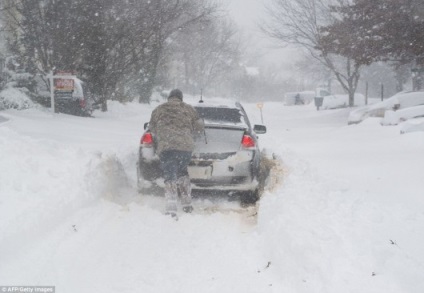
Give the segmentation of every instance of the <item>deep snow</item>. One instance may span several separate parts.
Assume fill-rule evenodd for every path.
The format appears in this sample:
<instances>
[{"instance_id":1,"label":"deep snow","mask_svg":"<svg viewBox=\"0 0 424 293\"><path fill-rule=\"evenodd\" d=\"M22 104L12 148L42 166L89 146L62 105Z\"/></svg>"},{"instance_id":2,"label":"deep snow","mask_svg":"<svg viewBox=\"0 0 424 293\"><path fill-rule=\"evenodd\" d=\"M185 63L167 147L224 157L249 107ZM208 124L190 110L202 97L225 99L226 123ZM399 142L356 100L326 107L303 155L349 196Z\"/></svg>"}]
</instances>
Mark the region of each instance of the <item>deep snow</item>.
<instances>
[{"instance_id":1,"label":"deep snow","mask_svg":"<svg viewBox=\"0 0 424 293\"><path fill-rule=\"evenodd\" d=\"M379 118L370 118L357 125L347 125L349 109L316 111L314 106L285 106L281 103L264 102L263 115L269 133L260 136L261 147L282 162L272 172L265 192L257 208L243 209L234 202L199 199L195 201L196 213L182 216L177 223L163 215L163 198L138 194L135 189L135 164L139 139L155 105L109 103L108 113L94 112L95 118L83 118L34 109L21 111L9 110L0 112L0 285L43 285L56 286L56 292L253 292L377 292L424 292L424 175L424 132L399 133L402 126L381 126ZM255 104L244 104L254 123L261 124L261 115Z\"/></svg>"}]
</instances>

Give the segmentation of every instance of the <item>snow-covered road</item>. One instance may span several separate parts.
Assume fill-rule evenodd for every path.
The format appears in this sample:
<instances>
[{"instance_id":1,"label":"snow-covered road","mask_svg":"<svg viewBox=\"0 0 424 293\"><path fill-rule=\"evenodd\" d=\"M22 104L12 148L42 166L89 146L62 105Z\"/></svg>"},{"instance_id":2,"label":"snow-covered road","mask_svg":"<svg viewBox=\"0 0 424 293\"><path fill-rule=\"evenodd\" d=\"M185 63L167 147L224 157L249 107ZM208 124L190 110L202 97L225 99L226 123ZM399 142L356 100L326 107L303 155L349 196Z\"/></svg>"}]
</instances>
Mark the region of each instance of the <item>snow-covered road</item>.
<instances>
[{"instance_id":1,"label":"snow-covered road","mask_svg":"<svg viewBox=\"0 0 424 293\"><path fill-rule=\"evenodd\" d=\"M13 258L8 258L7 266L2 268L1 279L9 284L54 284L59 292L134 292L137 288L144 292L272 292L267 288L273 285L275 278L268 274L265 268L267 264L260 251L251 225L239 213L228 213L198 214L182 217L176 223L157 211L139 202L123 206L106 202L102 202L81 209L46 233L30 239L31 245L15 254ZM262 273L257 272L263 269Z\"/></svg>"},{"instance_id":2,"label":"snow-covered road","mask_svg":"<svg viewBox=\"0 0 424 293\"><path fill-rule=\"evenodd\" d=\"M38 110L6 111L1 114L10 121L0 125L0 285L43 285L56 286L56 292L306 292L417 292L424 291L424 254L421 248L424 238L424 209L422 171L424 164L424 133L400 135L398 127L381 127L375 118L358 125L347 126L348 109L317 112L313 107L286 107L279 103L265 103L263 115L269 132L260 137L261 146L281 160L283 169L274 170L258 208L242 209L235 202L195 200L195 214L182 215L177 223L162 214L163 199L148 195L141 196L135 192L135 160L143 123L149 120L153 106L133 104L123 106L112 102L108 113L96 113L94 119L46 113ZM254 123L261 123L259 110L252 104L245 105Z\"/></svg>"}]
</instances>

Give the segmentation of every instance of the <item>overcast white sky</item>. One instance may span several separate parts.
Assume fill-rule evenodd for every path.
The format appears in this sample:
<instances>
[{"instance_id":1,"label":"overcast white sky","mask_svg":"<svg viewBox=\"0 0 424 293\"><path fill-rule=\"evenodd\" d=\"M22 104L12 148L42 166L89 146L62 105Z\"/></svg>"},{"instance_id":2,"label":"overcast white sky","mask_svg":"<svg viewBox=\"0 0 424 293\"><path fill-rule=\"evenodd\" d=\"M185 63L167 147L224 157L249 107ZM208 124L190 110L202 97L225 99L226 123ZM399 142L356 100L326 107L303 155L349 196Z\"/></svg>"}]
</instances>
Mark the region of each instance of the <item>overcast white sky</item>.
<instances>
[{"instance_id":1,"label":"overcast white sky","mask_svg":"<svg viewBox=\"0 0 424 293\"><path fill-rule=\"evenodd\" d=\"M228 8L232 17L233 17L237 24L244 27L251 29L256 29L256 23L259 19L265 15L264 10L264 4L268 2L268 0L228 0L229 4L228 3Z\"/></svg>"},{"instance_id":2,"label":"overcast white sky","mask_svg":"<svg viewBox=\"0 0 424 293\"><path fill-rule=\"evenodd\" d=\"M262 52L261 58L257 60L260 62L282 62L287 63L292 61L295 50L293 49L276 49L277 43L272 41L261 32L258 27L258 24L266 18L265 5L271 1L269 0L228 0L223 2L226 3L230 16L243 31L247 38L251 42L250 46L256 48Z\"/></svg>"}]
</instances>

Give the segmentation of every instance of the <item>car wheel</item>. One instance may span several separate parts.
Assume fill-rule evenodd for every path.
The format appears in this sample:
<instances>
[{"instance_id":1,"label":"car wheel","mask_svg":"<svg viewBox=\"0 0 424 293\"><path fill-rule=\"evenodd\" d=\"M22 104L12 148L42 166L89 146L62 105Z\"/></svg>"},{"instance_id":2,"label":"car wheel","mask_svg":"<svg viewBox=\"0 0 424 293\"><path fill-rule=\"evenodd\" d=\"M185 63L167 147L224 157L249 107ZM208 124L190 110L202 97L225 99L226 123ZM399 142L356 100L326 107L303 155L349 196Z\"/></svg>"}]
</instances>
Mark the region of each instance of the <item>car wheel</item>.
<instances>
[{"instance_id":1,"label":"car wheel","mask_svg":"<svg viewBox=\"0 0 424 293\"><path fill-rule=\"evenodd\" d=\"M257 189L253 191L249 191L243 192L240 196L240 203L244 206L254 205L259 199L259 193L258 189Z\"/></svg>"},{"instance_id":2,"label":"car wheel","mask_svg":"<svg viewBox=\"0 0 424 293\"><path fill-rule=\"evenodd\" d=\"M143 194L162 194L163 196L163 191L161 187L157 185L157 183L150 180L148 179L150 178L145 178L142 171L139 167L139 165L137 162L137 189L138 193Z\"/></svg>"}]
</instances>

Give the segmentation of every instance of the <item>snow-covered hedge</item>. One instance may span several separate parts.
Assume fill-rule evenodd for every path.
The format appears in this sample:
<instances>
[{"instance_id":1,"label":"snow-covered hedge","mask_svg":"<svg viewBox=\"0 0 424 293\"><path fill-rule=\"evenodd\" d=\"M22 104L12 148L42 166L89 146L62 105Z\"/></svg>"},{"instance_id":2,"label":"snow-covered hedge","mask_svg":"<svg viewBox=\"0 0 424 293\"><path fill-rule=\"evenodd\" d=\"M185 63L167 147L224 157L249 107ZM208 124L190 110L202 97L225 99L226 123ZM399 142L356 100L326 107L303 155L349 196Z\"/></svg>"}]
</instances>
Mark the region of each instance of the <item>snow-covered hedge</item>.
<instances>
[{"instance_id":1,"label":"snow-covered hedge","mask_svg":"<svg viewBox=\"0 0 424 293\"><path fill-rule=\"evenodd\" d=\"M33 102L24 91L24 89L18 88L9 87L0 92L0 110L11 109L17 109L19 110L31 108L35 107L35 104Z\"/></svg>"}]
</instances>

